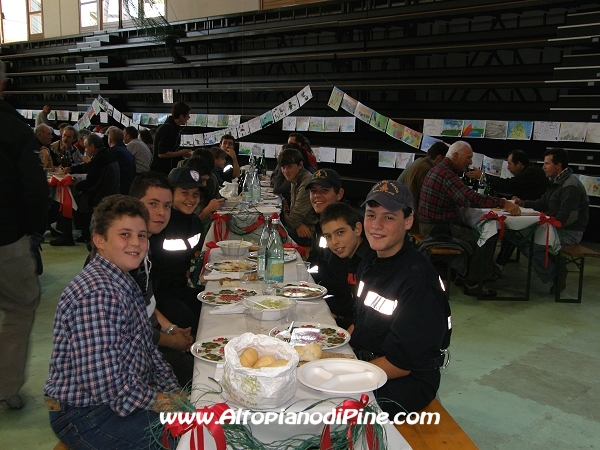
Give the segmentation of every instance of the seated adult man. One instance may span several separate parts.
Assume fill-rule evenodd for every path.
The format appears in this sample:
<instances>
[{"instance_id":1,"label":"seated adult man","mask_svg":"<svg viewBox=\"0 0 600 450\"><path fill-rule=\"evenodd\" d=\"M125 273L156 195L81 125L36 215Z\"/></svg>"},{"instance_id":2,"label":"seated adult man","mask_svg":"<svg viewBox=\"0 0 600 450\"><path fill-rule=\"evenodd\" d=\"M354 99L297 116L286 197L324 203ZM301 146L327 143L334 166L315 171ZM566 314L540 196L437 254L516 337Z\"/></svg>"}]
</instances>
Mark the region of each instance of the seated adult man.
<instances>
[{"instance_id":1,"label":"seated adult man","mask_svg":"<svg viewBox=\"0 0 600 450\"><path fill-rule=\"evenodd\" d=\"M566 150L559 148L546 150L544 157L543 170L550 179L550 183L546 191L540 199L534 200L525 200L515 197L514 201L519 205L528 208L532 208L556 219L561 223L560 233L561 245L571 245L580 243L589 220L589 200L584 187L568 166L568 156ZM550 255L547 268L545 264L545 245L533 244L533 265L541 280L545 283L552 282L550 293L554 294L557 288L561 292L565 289L567 272L561 269L560 278L557 278L557 269L554 255Z\"/></svg>"},{"instance_id":2,"label":"seated adult man","mask_svg":"<svg viewBox=\"0 0 600 450\"><path fill-rule=\"evenodd\" d=\"M418 411L424 408L435 398L440 382L439 368L443 365L442 350L449 345L451 328L450 311L436 270L425 256L416 250L406 234L413 222L413 199L407 187L400 182L384 180L376 184L367 195L364 225L367 240L377 256L372 262L361 261L357 273L358 283L355 320L350 343L359 358L376 365L386 372L388 380L375 394L383 411L393 416L402 411Z\"/></svg>"},{"instance_id":3,"label":"seated adult man","mask_svg":"<svg viewBox=\"0 0 600 450\"><path fill-rule=\"evenodd\" d=\"M92 222L93 242L97 255L63 291L55 314L53 347L49 375L44 387L52 430L68 448L85 446L89 448L163 448L146 430L158 417L158 411L164 410L172 395L178 395L181 389L170 367L152 342L152 333L141 291L135 281L128 273L138 267L145 257L148 248L147 235L148 212L140 201L129 196L115 195L106 198L95 210Z\"/></svg>"},{"instance_id":4,"label":"seated adult man","mask_svg":"<svg viewBox=\"0 0 600 450\"><path fill-rule=\"evenodd\" d=\"M151 165L151 169L167 174L174 168L177 167L177 163L184 157L190 157L191 153L190 149L180 149L180 126L185 125L190 117L190 107L184 102L178 102L173 105L170 116L166 119L165 123L158 127L154 140L153 151L153 157Z\"/></svg>"},{"instance_id":5,"label":"seated adult man","mask_svg":"<svg viewBox=\"0 0 600 450\"><path fill-rule=\"evenodd\" d=\"M232 135L227 134L222 136L219 147L226 153L226 162L219 170L218 177L223 181L232 182L233 179L239 177L241 173L235 150L235 141Z\"/></svg>"},{"instance_id":6,"label":"seated adult man","mask_svg":"<svg viewBox=\"0 0 600 450\"><path fill-rule=\"evenodd\" d=\"M116 127L111 127L108 132L108 136L109 154L113 155L119 166L120 180L120 193L127 195L129 191L132 182L136 174L136 165L134 156L127 148L124 143L122 130Z\"/></svg>"},{"instance_id":7,"label":"seated adult man","mask_svg":"<svg viewBox=\"0 0 600 450\"><path fill-rule=\"evenodd\" d=\"M491 189L497 193L511 197L515 196L523 200L535 200L541 198L548 186L548 180L542 167L535 164L530 163L527 154L521 150L517 149L510 152L508 156L508 169L514 176L510 178L502 178L489 175L485 175L486 182L490 185ZM502 270L510 258L515 248L515 246L506 239L502 239L501 248L496 260L496 264ZM484 175L480 169L476 168L476 169L465 174L470 178L479 179Z\"/></svg>"},{"instance_id":8,"label":"seated adult man","mask_svg":"<svg viewBox=\"0 0 600 450\"><path fill-rule=\"evenodd\" d=\"M445 156L448 150L448 146L443 142L440 141L436 142L428 149L427 156L416 161L402 173L406 173L404 180L398 180L405 184L409 189L413 197L415 210L418 212L421 187L426 176L430 169L441 162ZM419 230L418 216L414 216L413 227L414 230Z\"/></svg>"},{"instance_id":9,"label":"seated adult man","mask_svg":"<svg viewBox=\"0 0 600 450\"><path fill-rule=\"evenodd\" d=\"M171 365L180 385L185 386L189 384L193 376L194 356L188 351L193 341L191 334L191 327L183 328L173 323L156 308L157 301L154 295L152 280L151 262L152 256L149 251L147 256L137 269L130 272L139 285L144 297L148 313L153 330L152 340L158 347L166 361ZM130 196L137 198L145 205L149 213L148 232L150 236L162 232L167 225L170 219L173 200L173 187L166 175L156 172L145 172L134 179L130 191Z\"/></svg>"},{"instance_id":10,"label":"seated adult man","mask_svg":"<svg viewBox=\"0 0 600 450\"><path fill-rule=\"evenodd\" d=\"M166 228L161 232L150 237L150 245L153 267L153 286L157 301L157 307L169 320L185 328L192 327L192 335L196 334L201 309L201 305L196 296L202 289L189 287L189 273L192 257L201 247L202 223L194 211L200 201L200 189L210 175L200 174L197 170L186 167L180 167L171 171L168 178L175 187L173 198L173 207L170 220Z\"/></svg>"},{"instance_id":11,"label":"seated adult man","mask_svg":"<svg viewBox=\"0 0 600 450\"><path fill-rule=\"evenodd\" d=\"M469 271L465 281L464 292L467 295L477 296L478 290L479 269L483 271L484 281L494 277L493 260L493 252L490 252L490 258L485 260L481 258L481 250L477 244L477 240L471 228L466 225L461 219L459 207L492 208L503 208L512 215L520 215L520 207L502 198L481 195L467 187L460 178L461 174L472 164L473 151L470 145L463 141L457 141L451 145L443 161L428 172L422 185L419 207L420 231L425 237L429 235L433 227L438 224L445 224L449 226L453 236L470 244L474 251L472 255ZM482 287L482 296L491 297L497 296L495 291ZM485 245L495 246L497 239L489 238Z\"/></svg>"},{"instance_id":12,"label":"seated adult man","mask_svg":"<svg viewBox=\"0 0 600 450\"><path fill-rule=\"evenodd\" d=\"M304 168L304 161L299 150L292 148L287 148L284 146L278 157L278 162L284 176L291 184L291 202L288 208L285 207L282 215L282 222L288 231L291 238L300 245L307 246L311 245L311 239L318 221L318 216L311 206L309 193L306 188L311 179L311 175L309 171Z\"/></svg>"},{"instance_id":13,"label":"seated adult man","mask_svg":"<svg viewBox=\"0 0 600 450\"><path fill-rule=\"evenodd\" d=\"M63 127L60 140L53 142L51 146L51 150L54 154L52 157L54 162L60 162L54 166L62 164L63 168L71 166L73 163L73 153L78 150L72 144L78 140L78 133L76 129L69 125Z\"/></svg>"},{"instance_id":14,"label":"seated adult man","mask_svg":"<svg viewBox=\"0 0 600 450\"><path fill-rule=\"evenodd\" d=\"M54 163L52 159L52 154L50 148L52 142L53 134L52 128L45 124L41 124L36 126L34 131L37 139L37 145L40 157L44 168L50 169L54 169Z\"/></svg>"},{"instance_id":15,"label":"seated adult man","mask_svg":"<svg viewBox=\"0 0 600 450\"><path fill-rule=\"evenodd\" d=\"M83 129L78 130L78 140L72 145L77 151L73 153L73 165L78 165L83 164L89 162L90 158L85 154L85 139L91 134L91 130Z\"/></svg>"},{"instance_id":16,"label":"seated adult man","mask_svg":"<svg viewBox=\"0 0 600 450\"><path fill-rule=\"evenodd\" d=\"M327 206L333 203L338 202L343 198L344 192L342 185L342 181L338 173L332 169L320 169L314 173L306 187L309 192L310 202L315 213L319 216ZM325 256L329 251L327 248L327 244L323 236L319 222L314 225L314 231L311 237L310 252L307 260L314 266L319 267L319 273L313 273L313 277L318 283L322 278L320 267L325 260Z\"/></svg>"},{"instance_id":17,"label":"seated adult man","mask_svg":"<svg viewBox=\"0 0 600 450\"><path fill-rule=\"evenodd\" d=\"M90 163L71 167L63 169L65 173L87 173L86 179L78 182L74 185L74 189L82 193L87 193L87 205L91 211L102 199L97 197L92 190L101 179L102 171L105 167L115 161L113 157L104 146L101 138L95 134L91 134L85 141L86 154L91 157ZM61 215L57 222L57 228L63 235L50 241L50 245L57 246L70 246L75 245L72 235L72 220ZM82 234L76 241L86 243L91 239L89 228L91 217L87 214L76 213L81 220L81 228Z\"/></svg>"},{"instance_id":18,"label":"seated adult man","mask_svg":"<svg viewBox=\"0 0 600 450\"><path fill-rule=\"evenodd\" d=\"M152 159L152 152L145 143L138 138L138 130L132 126L125 127L123 140L126 145L128 150L133 154L135 160L136 174L147 172L150 170L150 166Z\"/></svg>"},{"instance_id":19,"label":"seated adult man","mask_svg":"<svg viewBox=\"0 0 600 450\"><path fill-rule=\"evenodd\" d=\"M362 261L370 262L376 257L376 253L371 249L363 231L362 218L351 206L345 203L331 203L320 213L320 226L329 251L325 253L325 257L319 267L320 283L327 288L328 294L326 301L338 325L347 329L354 323L354 311L356 288L356 276L358 267Z\"/></svg>"}]
</instances>

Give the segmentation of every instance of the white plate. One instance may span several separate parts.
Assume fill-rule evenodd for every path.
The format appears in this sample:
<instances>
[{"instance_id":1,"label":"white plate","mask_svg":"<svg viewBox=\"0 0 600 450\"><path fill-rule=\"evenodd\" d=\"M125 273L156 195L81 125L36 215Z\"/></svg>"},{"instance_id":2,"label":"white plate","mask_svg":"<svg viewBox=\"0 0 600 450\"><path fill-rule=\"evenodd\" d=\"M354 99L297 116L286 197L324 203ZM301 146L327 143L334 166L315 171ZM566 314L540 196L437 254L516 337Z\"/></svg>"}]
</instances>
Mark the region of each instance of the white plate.
<instances>
[{"instance_id":1,"label":"white plate","mask_svg":"<svg viewBox=\"0 0 600 450\"><path fill-rule=\"evenodd\" d=\"M198 340L191 346L190 351L195 357L205 361L217 364L225 362L224 353L224 348L227 343L238 335L222 335L204 339Z\"/></svg>"},{"instance_id":2,"label":"white plate","mask_svg":"<svg viewBox=\"0 0 600 450\"><path fill-rule=\"evenodd\" d=\"M257 292L251 289L235 288L223 288L216 291L206 291L200 292L196 297L202 302L213 306L218 305L227 305L240 302L245 298L258 295Z\"/></svg>"},{"instance_id":3,"label":"white plate","mask_svg":"<svg viewBox=\"0 0 600 450\"><path fill-rule=\"evenodd\" d=\"M241 261L228 260L211 263L207 263L206 269L220 272L225 273L235 273L239 272L248 273L256 271L257 267L256 263Z\"/></svg>"},{"instance_id":4,"label":"white plate","mask_svg":"<svg viewBox=\"0 0 600 450\"><path fill-rule=\"evenodd\" d=\"M296 255L295 250L292 254L292 252L287 252L287 250L284 254L284 262L291 262L296 260ZM252 261L256 261L257 259L257 252L249 252L245 259L247 259Z\"/></svg>"},{"instance_id":5,"label":"white plate","mask_svg":"<svg viewBox=\"0 0 600 450\"><path fill-rule=\"evenodd\" d=\"M345 330L334 325L324 324L316 322L294 322L294 326L290 343L292 345L304 345L316 342L324 349L333 349L344 345L350 341L350 334ZM283 324L273 328L269 333L269 336L276 337L281 339L289 337L285 332L289 329L289 324Z\"/></svg>"},{"instance_id":6,"label":"white plate","mask_svg":"<svg viewBox=\"0 0 600 450\"><path fill-rule=\"evenodd\" d=\"M385 384L387 380L387 375L382 369L375 365L361 360L343 359L329 358L308 362L297 369L297 380L306 386L326 393L335 394L356 394L369 392L379 388Z\"/></svg>"},{"instance_id":7,"label":"white plate","mask_svg":"<svg viewBox=\"0 0 600 450\"><path fill-rule=\"evenodd\" d=\"M304 283L300 284L288 284L281 287L278 291L278 295L290 298L294 298L298 300L306 300L317 299L322 297L327 293L327 289L323 286L317 284L311 283Z\"/></svg>"}]
</instances>

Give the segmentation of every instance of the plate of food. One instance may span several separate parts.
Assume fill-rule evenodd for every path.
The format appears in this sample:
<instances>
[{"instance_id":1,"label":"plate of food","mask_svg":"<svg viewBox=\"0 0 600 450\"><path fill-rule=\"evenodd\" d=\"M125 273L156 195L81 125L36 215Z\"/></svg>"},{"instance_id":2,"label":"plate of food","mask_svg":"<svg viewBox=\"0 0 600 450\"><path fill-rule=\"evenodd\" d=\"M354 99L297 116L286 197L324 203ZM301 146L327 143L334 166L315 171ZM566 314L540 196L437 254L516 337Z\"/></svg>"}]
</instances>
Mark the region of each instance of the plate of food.
<instances>
[{"instance_id":1,"label":"plate of food","mask_svg":"<svg viewBox=\"0 0 600 450\"><path fill-rule=\"evenodd\" d=\"M235 337L238 337L235 335L222 335L196 341L190 348L192 355L199 359L213 363L220 363L225 361L224 348L229 341Z\"/></svg>"},{"instance_id":2,"label":"plate of food","mask_svg":"<svg viewBox=\"0 0 600 450\"><path fill-rule=\"evenodd\" d=\"M327 289L320 285L312 283L301 283L297 284L288 284L280 288L278 295L299 300L303 300L316 299L322 297L327 293Z\"/></svg>"},{"instance_id":3,"label":"plate of food","mask_svg":"<svg viewBox=\"0 0 600 450\"><path fill-rule=\"evenodd\" d=\"M207 269L226 273L239 272L248 273L256 271L257 267L257 264L253 262L228 260L224 261L209 263L206 266Z\"/></svg>"},{"instance_id":4,"label":"plate of food","mask_svg":"<svg viewBox=\"0 0 600 450\"><path fill-rule=\"evenodd\" d=\"M322 324L314 322L294 322L294 326L290 332L289 325L285 324L274 327L268 335L288 342L292 345L306 345L312 343L317 343L324 349L333 349L344 345L350 341L350 334L345 330L334 325Z\"/></svg>"},{"instance_id":5,"label":"plate of food","mask_svg":"<svg viewBox=\"0 0 600 450\"><path fill-rule=\"evenodd\" d=\"M226 305L239 302L248 297L252 297L258 295L257 291L238 288L232 288L228 289L222 289L218 291L204 291L198 294L197 298L202 302L213 306L222 305Z\"/></svg>"},{"instance_id":6,"label":"plate of food","mask_svg":"<svg viewBox=\"0 0 600 450\"><path fill-rule=\"evenodd\" d=\"M290 252L286 251L284 253L284 262L291 262L296 260L296 253L294 249L291 249L294 251ZM249 252L249 253L246 257L246 259L253 261L257 261L257 252L255 251L253 252Z\"/></svg>"},{"instance_id":7,"label":"plate of food","mask_svg":"<svg viewBox=\"0 0 600 450\"><path fill-rule=\"evenodd\" d=\"M375 390L384 385L387 381L387 375L381 368L375 365L361 360L343 359L323 359L309 362L298 368L297 375L297 380L306 386L326 393L342 395L357 394Z\"/></svg>"}]
</instances>

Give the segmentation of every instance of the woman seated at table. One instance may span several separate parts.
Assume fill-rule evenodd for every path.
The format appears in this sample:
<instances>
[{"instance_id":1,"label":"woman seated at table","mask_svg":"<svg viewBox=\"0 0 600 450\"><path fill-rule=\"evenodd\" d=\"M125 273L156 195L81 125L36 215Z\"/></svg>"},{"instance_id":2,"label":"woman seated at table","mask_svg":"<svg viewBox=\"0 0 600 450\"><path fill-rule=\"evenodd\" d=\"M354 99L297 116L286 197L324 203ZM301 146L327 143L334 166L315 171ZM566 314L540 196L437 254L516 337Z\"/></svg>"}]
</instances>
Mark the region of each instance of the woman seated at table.
<instances>
[{"instance_id":1,"label":"woman seated at table","mask_svg":"<svg viewBox=\"0 0 600 450\"><path fill-rule=\"evenodd\" d=\"M49 411L51 427L60 440L70 448L163 448L147 432L148 425L158 419L158 411L168 406L170 394L181 390L172 371L152 341L152 331L147 316L143 296L136 282L128 273L139 266L146 254L148 246L147 236L148 210L138 199L122 195L107 196L96 208L92 220L93 244L98 254L65 289L58 304L54 325L54 336L49 377L45 385L46 401Z\"/></svg>"},{"instance_id":2,"label":"woman seated at table","mask_svg":"<svg viewBox=\"0 0 600 450\"><path fill-rule=\"evenodd\" d=\"M315 213L310 201L309 193L307 186L311 179L311 174L304 166L304 159L300 151L296 148L292 147L293 143L284 146L278 157L278 164L286 180L291 183L291 201L288 208L284 203L282 218L282 222L288 231L291 238L298 244L304 246L309 246L311 242L311 236L320 217Z\"/></svg>"}]
</instances>

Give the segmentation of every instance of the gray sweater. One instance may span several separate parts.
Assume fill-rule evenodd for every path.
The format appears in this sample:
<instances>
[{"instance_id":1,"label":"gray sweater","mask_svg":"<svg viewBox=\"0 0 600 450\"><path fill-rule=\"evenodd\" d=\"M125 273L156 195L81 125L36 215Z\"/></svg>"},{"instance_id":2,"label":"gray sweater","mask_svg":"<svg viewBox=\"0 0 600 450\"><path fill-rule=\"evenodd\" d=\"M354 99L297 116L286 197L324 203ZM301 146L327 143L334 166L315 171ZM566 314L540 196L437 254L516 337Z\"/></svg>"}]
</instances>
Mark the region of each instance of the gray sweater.
<instances>
[{"instance_id":1,"label":"gray sweater","mask_svg":"<svg viewBox=\"0 0 600 450\"><path fill-rule=\"evenodd\" d=\"M575 176L570 168L566 168L556 178L552 179L547 190L540 199L525 201L523 206L543 212L550 216L554 217L561 222L563 230L584 231L589 219L589 200L584 187L577 177Z\"/></svg>"}]
</instances>

